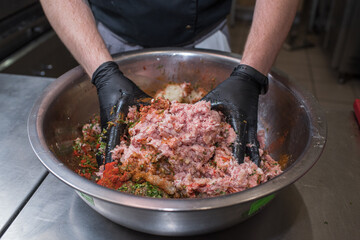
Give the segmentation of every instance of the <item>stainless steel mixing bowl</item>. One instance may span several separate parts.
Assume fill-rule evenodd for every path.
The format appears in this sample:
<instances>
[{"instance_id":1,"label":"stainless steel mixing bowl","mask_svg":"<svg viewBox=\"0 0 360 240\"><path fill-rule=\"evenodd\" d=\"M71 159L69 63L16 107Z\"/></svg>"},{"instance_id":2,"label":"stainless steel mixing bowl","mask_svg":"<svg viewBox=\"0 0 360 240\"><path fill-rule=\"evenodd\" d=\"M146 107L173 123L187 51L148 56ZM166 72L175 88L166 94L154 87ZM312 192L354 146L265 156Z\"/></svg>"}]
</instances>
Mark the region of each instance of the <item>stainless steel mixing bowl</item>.
<instances>
[{"instance_id":1,"label":"stainless steel mixing bowl","mask_svg":"<svg viewBox=\"0 0 360 240\"><path fill-rule=\"evenodd\" d=\"M96 92L82 68L78 67L63 75L49 86L35 104L28 119L28 133L31 144L38 157L48 170L64 182L74 188L79 195L91 208L115 222L132 229L149 233L163 235L188 235L205 233L225 228L245 220L260 211L274 196L277 192L296 181L312 167L322 153L326 139L326 122L317 102L311 94L305 91L283 74L274 69L269 75L270 85L268 93L260 98L259 128L266 128L267 146L272 156L281 161L284 166L284 173L268 182L254 188L241 192L224 196L204 199L156 199L126 194L105 188L77 175L67 166L71 166L72 142L79 134L79 128L98 112L98 102ZM167 83L188 81L209 90L228 77L232 70L239 62L240 56L212 51L173 49L152 49L125 53L115 58L124 73L150 95Z\"/></svg>"}]
</instances>

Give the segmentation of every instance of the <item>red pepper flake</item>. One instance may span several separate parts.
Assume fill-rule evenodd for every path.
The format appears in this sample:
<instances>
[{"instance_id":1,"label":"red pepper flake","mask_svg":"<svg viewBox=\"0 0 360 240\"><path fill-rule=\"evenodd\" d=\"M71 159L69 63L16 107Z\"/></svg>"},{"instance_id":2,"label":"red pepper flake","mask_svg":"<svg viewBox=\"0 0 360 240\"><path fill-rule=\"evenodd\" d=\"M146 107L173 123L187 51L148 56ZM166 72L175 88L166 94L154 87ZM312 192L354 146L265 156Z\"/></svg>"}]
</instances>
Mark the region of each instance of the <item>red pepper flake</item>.
<instances>
[{"instance_id":1,"label":"red pepper flake","mask_svg":"<svg viewBox=\"0 0 360 240\"><path fill-rule=\"evenodd\" d=\"M131 178L131 174L128 172L124 171L120 171L119 166L118 168L117 162L111 162L113 163L108 163L105 165L105 169L103 173L103 177L97 182L97 184L113 189L117 189L121 187L123 183L127 181Z\"/></svg>"}]
</instances>

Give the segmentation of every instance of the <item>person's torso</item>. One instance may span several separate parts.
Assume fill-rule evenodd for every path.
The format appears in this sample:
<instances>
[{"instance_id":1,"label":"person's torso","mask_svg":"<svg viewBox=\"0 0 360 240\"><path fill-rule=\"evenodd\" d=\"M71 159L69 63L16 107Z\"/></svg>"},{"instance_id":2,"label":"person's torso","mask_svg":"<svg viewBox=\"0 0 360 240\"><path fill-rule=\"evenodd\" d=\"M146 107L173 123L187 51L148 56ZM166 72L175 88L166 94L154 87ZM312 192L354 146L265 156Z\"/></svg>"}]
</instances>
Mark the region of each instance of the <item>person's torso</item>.
<instances>
[{"instance_id":1,"label":"person's torso","mask_svg":"<svg viewBox=\"0 0 360 240\"><path fill-rule=\"evenodd\" d=\"M220 22L225 19L230 10L231 0L173 0L169 1L161 0L113 0L109 1L99 0L89 0L91 8L94 14L96 20L101 22L112 31L129 42L146 47L181 46L189 43L209 31Z\"/></svg>"}]
</instances>

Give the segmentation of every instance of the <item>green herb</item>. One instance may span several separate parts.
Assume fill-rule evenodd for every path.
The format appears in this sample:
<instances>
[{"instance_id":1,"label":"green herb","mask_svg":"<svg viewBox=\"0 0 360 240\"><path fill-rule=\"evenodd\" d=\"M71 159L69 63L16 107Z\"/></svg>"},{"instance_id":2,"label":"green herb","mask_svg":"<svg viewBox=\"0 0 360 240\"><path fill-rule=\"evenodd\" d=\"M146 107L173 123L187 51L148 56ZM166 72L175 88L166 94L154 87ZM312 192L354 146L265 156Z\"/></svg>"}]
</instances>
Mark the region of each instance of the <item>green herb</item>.
<instances>
[{"instance_id":1,"label":"green herb","mask_svg":"<svg viewBox=\"0 0 360 240\"><path fill-rule=\"evenodd\" d=\"M258 175L257 182L259 185L261 182L261 175Z\"/></svg>"},{"instance_id":2,"label":"green herb","mask_svg":"<svg viewBox=\"0 0 360 240\"><path fill-rule=\"evenodd\" d=\"M161 189L156 186L153 185L148 182L143 182L145 183L137 183L131 186L131 193L143 193L139 195L145 194L144 195L146 196L155 198L159 198L163 197L163 193Z\"/></svg>"},{"instance_id":3,"label":"green herb","mask_svg":"<svg viewBox=\"0 0 360 240\"><path fill-rule=\"evenodd\" d=\"M118 191L128 191L128 187L123 184L119 189L118 187Z\"/></svg>"},{"instance_id":4,"label":"green herb","mask_svg":"<svg viewBox=\"0 0 360 240\"><path fill-rule=\"evenodd\" d=\"M166 110L164 109L163 109L159 111L158 110L157 114L161 114Z\"/></svg>"},{"instance_id":5,"label":"green herb","mask_svg":"<svg viewBox=\"0 0 360 240\"><path fill-rule=\"evenodd\" d=\"M118 123L127 124L128 122L120 118L118 119L117 120Z\"/></svg>"},{"instance_id":6,"label":"green herb","mask_svg":"<svg viewBox=\"0 0 360 240\"><path fill-rule=\"evenodd\" d=\"M216 167L217 165L216 161L212 160L210 162L209 160L209 165L213 167Z\"/></svg>"},{"instance_id":7,"label":"green herb","mask_svg":"<svg viewBox=\"0 0 360 240\"><path fill-rule=\"evenodd\" d=\"M128 128L132 128L133 127L139 122L140 122L140 119L135 120L137 121L132 122L128 122Z\"/></svg>"},{"instance_id":8,"label":"green herb","mask_svg":"<svg viewBox=\"0 0 360 240\"><path fill-rule=\"evenodd\" d=\"M254 168L253 173L252 173L248 176L252 176L256 174L256 168L255 170Z\"/></svg>"}]
</instances>

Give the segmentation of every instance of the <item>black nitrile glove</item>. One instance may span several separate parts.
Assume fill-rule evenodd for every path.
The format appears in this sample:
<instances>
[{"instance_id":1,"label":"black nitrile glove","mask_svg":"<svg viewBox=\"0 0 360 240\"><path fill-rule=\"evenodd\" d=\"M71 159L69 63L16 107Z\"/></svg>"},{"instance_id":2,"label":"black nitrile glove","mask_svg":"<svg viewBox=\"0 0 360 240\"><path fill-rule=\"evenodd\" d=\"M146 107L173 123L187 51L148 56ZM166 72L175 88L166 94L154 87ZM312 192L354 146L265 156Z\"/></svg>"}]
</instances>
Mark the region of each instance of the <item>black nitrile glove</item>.
<instances>
[{"instance_id":1,"label":"black nitrile glove","mask_svg":"<svg viewBox=\"0 0 360 240\"><path fill-rule=\"evenodd\" d=\"M141 100L150 97L145 93L129 79L123 75L118 66L115 62L110 61L101 64L93 74L92 79L92 83L96 86L99 100L101 125L102 129L107 129L106 138L105 161L98 158L98 166L111 162L112 162L111 154L110 152L115 146L119 144L120 138L126 128L125 123L118 123L110 126L107 130L108 122L115 122L120 115L122 120L125 120L128 112L129 106L137 105Z\"/></svg>"},{"instance_id":2,"label":"black nitrile glove","mask_svg":"<svg viewBox=\"0 0 360 240\"><path fill-rule=\"evenodd\" d=\"M250 156L252 161L259 166L260 162L260 158L258 149L259 145L257 138L258 99L260 94L265 94L268 88L268 81L267 77L251 67L246 65L240 64L231 74L231 76L206 95L202 100L210 101L213 109L219 110L223 112L227 118L228 121L234 129L237 135L234 145L233 152L239 163L242 163L244 158L245 153Z\"/></svg>"}]
</instances>

